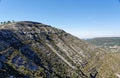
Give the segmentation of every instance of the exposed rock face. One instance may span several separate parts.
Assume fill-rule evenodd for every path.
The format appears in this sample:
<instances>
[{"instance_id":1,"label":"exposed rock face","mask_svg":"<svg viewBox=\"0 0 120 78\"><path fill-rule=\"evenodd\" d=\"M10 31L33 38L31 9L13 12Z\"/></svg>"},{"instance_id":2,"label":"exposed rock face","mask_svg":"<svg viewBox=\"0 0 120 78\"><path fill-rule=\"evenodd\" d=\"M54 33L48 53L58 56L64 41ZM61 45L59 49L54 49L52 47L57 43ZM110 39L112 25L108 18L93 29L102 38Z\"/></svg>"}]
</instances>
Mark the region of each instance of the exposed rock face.
<instances>
[{"instance_id":1,"label":"exposed rock face","mask_svg":"<svg viewBox=\"0 0 120 78\"><path fill-rule=\"evenodd\" d=\"M95 78L96 75L97 77L97 68L100 66L97 63L102 55L104 54L104 50L98 48L89 44L86 42L79 39L78 38L71 35L62 30L54 28L50 26L40 23L28 21L21 21L23 22L12 23L0 26L0 76L1 74L3 78L6 77L20 77L27 78L32 77L51 78L87 78L91 77Z\"/></svg>"}]
</instances>

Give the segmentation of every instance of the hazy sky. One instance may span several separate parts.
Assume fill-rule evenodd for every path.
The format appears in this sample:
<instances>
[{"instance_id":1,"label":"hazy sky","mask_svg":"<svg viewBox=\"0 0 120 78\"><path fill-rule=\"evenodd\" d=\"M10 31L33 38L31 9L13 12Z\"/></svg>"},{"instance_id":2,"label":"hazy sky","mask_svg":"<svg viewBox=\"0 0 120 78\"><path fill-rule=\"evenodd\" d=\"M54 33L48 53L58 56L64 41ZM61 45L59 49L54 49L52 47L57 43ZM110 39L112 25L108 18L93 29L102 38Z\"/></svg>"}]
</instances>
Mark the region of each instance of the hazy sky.
<instances>
[{"instance_id":1,"label":"hazy sky","mask_svg":"<svg viewBox=\"0 0 120 78\"><path fill-rule=\"evenodd\" d=\"M62 29L72 34L81 38L85 38L109 36L119 36L120 38L120 1L118 0L1 0L0 5L0 21L14 20L17 21L25 20L36 21L51 25L58 28Z\"/></svg>"}]
</instances>

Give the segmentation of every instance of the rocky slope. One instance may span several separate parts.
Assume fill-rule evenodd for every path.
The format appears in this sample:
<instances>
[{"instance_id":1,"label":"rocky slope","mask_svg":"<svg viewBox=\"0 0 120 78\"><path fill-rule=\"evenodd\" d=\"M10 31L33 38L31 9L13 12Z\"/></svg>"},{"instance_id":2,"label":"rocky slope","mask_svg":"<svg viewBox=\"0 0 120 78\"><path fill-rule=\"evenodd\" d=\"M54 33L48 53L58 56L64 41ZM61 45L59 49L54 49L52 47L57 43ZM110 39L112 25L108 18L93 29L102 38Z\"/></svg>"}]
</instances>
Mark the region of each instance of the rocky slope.
<instances>
[{"instance_id":1,"label":"rocky slope","mask_svg":"<svg viewBox=\"0 0 120 78\"><path fill-rule=\"evenodd\" d=\"M99 67L100 69L101 63L99 63L99 60L102 60L105 55L105 51L92 45L91 45L84 41L79 39L64 31L63 30L52 27L51 26L40 23L28 21L22 21L20 22L12 23L0 26L0 77L3 78L11 77L34 78L38 77L41 78L92 78L101 77L98 71Z\"/></svg>"}]
</instances>

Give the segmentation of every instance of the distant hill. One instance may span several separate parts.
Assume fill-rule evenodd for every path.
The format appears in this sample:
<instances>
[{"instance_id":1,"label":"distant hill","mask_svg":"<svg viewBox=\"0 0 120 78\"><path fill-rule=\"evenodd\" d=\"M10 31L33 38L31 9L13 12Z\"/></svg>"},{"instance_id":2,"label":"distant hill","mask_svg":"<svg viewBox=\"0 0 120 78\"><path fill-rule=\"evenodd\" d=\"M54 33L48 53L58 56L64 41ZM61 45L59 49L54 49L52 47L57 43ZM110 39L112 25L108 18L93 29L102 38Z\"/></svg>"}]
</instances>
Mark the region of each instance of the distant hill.
<instances>
[{"instance_id":1,"label":"distant hill","mask_svg":"<svg viewBox=\"0 0 120 78\"><path fill-rule=\"evenodd\" d=\"M109 52L120 52L120 37L98 37L100 38L87 39L86 40L86 41L99 47L103 48Z\"/></svg>"},{"instance_id":2,"label":"distant hill","mask_svg":"<svg viewBox=\"0 0 120 78\"><path fill-rule=\"evenodd\" d=\"M85 40L88 41L90 43L94 44L98 46L114 46L115 45L120 46L120 37L98 37L100 38L87 39Z\"/></svg>"}]
</instances>

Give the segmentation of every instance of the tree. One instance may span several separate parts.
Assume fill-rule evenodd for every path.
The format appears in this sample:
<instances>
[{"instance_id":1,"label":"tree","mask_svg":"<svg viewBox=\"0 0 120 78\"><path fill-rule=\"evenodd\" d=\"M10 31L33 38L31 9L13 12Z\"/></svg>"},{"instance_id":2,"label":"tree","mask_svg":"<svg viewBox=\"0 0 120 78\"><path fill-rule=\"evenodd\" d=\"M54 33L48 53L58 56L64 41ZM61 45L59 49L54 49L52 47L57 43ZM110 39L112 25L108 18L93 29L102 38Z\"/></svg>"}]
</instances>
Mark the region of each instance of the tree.
<instances>
[{"instance_id":1,"label":"tree","mask_svg":"<svg viewBox=\"0 0 120 78\"><path fill-rule=\"evenodd\" d=\"M4 22L0 22L1 26L3 23Z\"/></svg>"},{"instance_id":2,"label":"tree","mask_svg":"<svg viewBox=\"0 0 120 78\"><path fill-rule=\"evenodd\" d=\"M12 23L10 22L12 21L7 21L7 23L6 24Z\"/></svg>"},{"instance_id":3,"label":"tree","mask_svg":"<svg viewBox=\"0 0 120 78\"><path fill-rule=\"evenodd\" d=\"M6 22L6 21L4 21L3 23L5 26Z\"/></svg>"},{"instance_id":4,"label":"tree","mask_svg":"<svg viewBox=\"0 0 120 78\"><path fill-rule=\"evenodd\" d=\"M16 21L12 20L13 23L16 23L14 22Z\"/></svg>"}]
</instances>

